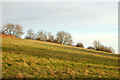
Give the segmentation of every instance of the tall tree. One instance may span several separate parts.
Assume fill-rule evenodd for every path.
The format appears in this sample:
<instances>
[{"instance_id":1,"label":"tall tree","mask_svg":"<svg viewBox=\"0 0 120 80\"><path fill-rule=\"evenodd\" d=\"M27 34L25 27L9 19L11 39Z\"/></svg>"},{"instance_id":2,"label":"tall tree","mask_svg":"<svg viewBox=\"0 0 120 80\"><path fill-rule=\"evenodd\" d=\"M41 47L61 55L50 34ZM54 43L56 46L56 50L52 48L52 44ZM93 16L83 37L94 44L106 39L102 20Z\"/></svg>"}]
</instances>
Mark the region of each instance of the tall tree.
<instances>
[{"instance_id":1,"label":"tall tree","mask_svg":"<svg viewBox=\"0 0 120 80\"><path fill-rule=\"evenodd\" d=\"M93 43L93 45L95 49L100 51L101 44L100 41L95 40Z\"/></svg>"},{"instance_id":2,"label":"tall tree","mask_svg":"<svg viewBox=\"0 0 120 80\"><path fill-rule=\"evenodd\" d=\"M72 38L71 34L68 33L63 31L59 31L56 35L56 37L57 43L62 44L67 44L71 45L72 43Z\"/></svg>"},{"instance_id":3,"label":"tall tree","mask_svg":"<svg viewBox=\"0 0 120 80\"><path fill-rule=\"evenodd\" d=\"M9 24L4 25L2 28L2 34L7 34L16 36L17 38L21 38L19 37L23 34L23 30L22 26L21 26L18 24L14 25L14 24L7 23Z\"/></svg>"},{"instance_id":4,"label":"tall tree","mask_svg":"<svg viewBox=\"0 0 120 80\"><path fill-rule=\"evenodd\" d=\"M3 30L5 34L14 35L15 30L15 26L16 25L12 24L9 23L5 25L2 27L2 31Z\"/></svg>"}]
</instances>

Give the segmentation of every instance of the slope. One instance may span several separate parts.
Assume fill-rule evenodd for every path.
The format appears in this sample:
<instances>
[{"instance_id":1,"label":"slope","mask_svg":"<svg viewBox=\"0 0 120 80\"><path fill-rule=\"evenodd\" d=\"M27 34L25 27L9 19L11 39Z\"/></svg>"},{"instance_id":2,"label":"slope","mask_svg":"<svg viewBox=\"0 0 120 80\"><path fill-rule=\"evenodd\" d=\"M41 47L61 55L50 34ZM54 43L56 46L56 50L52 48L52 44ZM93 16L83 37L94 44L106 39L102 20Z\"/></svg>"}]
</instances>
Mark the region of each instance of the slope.
<instances>
[{"instance_id":1,"label":"slope","mask_svg":"<svg viewBox=\"0 0 120 80\"><path fill-rule=\"evenodd\" d=\"M114 54L98 51L75 47L66 45L62 45L53 43L39 41L22 39L3 38L2 39L2 77L5 78L118 78L118 54Z\"/></svg>"}]
</instances>

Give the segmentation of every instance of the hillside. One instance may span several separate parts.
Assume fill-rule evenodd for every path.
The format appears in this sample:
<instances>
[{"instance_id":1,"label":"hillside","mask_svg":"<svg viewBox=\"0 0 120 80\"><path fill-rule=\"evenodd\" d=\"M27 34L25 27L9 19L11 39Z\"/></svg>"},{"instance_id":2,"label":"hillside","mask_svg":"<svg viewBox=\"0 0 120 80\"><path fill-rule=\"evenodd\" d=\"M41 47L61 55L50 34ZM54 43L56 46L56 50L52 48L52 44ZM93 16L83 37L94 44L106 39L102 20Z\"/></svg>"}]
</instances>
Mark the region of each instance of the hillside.
<instances>
[{"instance_id":1,"label":"hillside","mask_svg":"<svg viewBox=\"0 0 120 80\"><path fill-rule=\"evenodd\" d=\"M100 52L94 50L90 50L76 47L66 45L62 45L53 43L39 41L22 39L2 38L2 77L5 78L118 78L118 54L114 54L103 52L100 51Z\"/></svg>"}]
</instances>

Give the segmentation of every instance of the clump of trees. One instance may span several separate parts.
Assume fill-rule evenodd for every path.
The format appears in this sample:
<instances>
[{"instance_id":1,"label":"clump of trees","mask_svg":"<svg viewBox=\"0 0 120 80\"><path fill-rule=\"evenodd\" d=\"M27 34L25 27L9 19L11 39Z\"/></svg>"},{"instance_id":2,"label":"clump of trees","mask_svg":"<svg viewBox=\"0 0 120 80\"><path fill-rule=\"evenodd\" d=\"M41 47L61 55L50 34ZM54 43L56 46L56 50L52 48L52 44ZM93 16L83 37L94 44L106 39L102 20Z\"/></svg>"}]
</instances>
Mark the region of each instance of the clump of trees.
<instances>
[{"instance_id":1,"label":"clump of trees","mask_svg":"<svg viewBox=\"0 0 120 80\"><path fill-rule=\"evenodd\" d=\"M25 39L37 40L42 41L50 42L66 45L72 45L73 43L72 37L71 34L66 32L62 31L57 32L57 34L55 36L50 33L52 32L43 32L42 30L37 32L38 33L33 33L35 32L31 29L30 28L27 32L27 36L26 34ZM13 35L17 37L18 38L20 38L23 33L23 29L21 25L17 24L11 24L9 23L7 24L2 27L1 34ZM91 49L99 51L103 51L113 53L116 51L111 47L107 47L103 45L102 45L100 41L95 40L93 43L93 47L91 46L87 47L87 49ZM76 44L76 47L80 47L84 48L84 47L83 43L79 42Z\"/></svg>"},{"instance_id":2,"label":"clump of trees","mask_svg":"<svg viewBox=\"0 0 120 80\"><path fill-rule=\"evenodd\" d=\"M4 34L13 35L17 37L17 38L21 38L19 37L23 34L23 30L22 26L21 26L18 24L11 24L9 23L5 25L2 27L1 33Z\"/></svg>"},{"instance_id":3,"label":"clump of trees","mask_svg":"<svg viewBox=\"0 0 120 80\"><path fill-rule=\"evenodd\" d=\"M111 53L115 53L115 50L111 47L109 47L102 45L100 41L95 40L93 43L93 47L91 46L87 47L87 49L91 49L94 50L107 52ZM79 42L76 44L76 47L80 47L84 48L84 47L83 43Z\"/></svg>"},{"instance_id":4,"label":"clump of trees","mask_svg":"<svg viewBox=\"0 0 120 80\"><path fill-rule=\"evenodd\" d=\"M32 29L31 29L27 31L27 36L26 34L25 39L29 39L42 41L51 42L61 44L68 45L72 45L72 43L73 43L71 34L66 32L62 31L57 32L56 36L52 35L51 32L43 32L42 30L37 32L38 33L34 33Z\"/></svg>"},{"instance_id":5,"label":"clump of trees","mask_svg":"<svg viewBox=\"0 0 120 80\"><path fill-rule=\"evenodd\" d=\"M101 51L113 53L116 51L111 47L109 47L102 45L100 41L95 40L93 43L94 49L98 51Z\"/></svg>"}]
</instances>

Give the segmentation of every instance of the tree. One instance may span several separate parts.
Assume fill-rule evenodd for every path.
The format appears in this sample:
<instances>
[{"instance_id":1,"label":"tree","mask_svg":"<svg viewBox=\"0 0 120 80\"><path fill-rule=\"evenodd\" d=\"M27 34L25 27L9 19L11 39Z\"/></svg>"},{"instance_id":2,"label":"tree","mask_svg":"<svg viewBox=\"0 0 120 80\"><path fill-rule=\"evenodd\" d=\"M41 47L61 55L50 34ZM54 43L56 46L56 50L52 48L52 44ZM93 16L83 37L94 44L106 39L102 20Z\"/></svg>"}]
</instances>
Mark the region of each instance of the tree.
<instances>
[{"instance_id":1,"label":"tree","mask_svg":"<svg viewBox=\"0 0 120 80\"><path fill-rule=\"evenodd\" d=\"M43 34L44 34L42 30L38 32L37 31L37 36L36 40L44 41L43 40Z\"/></svg>"},{"instance_id":2,"label":"tree","mask_svg":"<svg viewBox=\"0 0 120 80\"><path fill-rule=\"evenodd\" d=\"M46 32L44 32L43 37L43 41L47 41L47 36Z\"/></svg>"},{"instance_id":3,"label":"tree","mask_svg":"<svg viewBox=\"0 0 120 80\"><path fill-rule=\"evenodd\" d=\"M15 26L16 25L12 24L9 23L5 25L2 27L2 31L3 30L5 34L14 35L15 27Z\"/></svg>"},{"instance_id":4,"label":"tree","mask_svg":"<svg viewBox=\"0 0 120 80\"><path fill-rule=\"evenodd\" d=\"M45 41L47 41L47 35L45 31L44 33L41 29L41 31L37 32L37 36L36 40Z\"/></svg>"},{"instance_id":5,"label":"tree","mask_svg":"<svg viewBox=\"0 0 120 80\"><path fill-rule=\"evenodd\" d=\"M100 51L100 47L101 45L100 41L95 40L93 43L94 48L99 51Z\"/></svg>"},{"instance_id":6,"label":"tree","mask_svg":"<svg viewBox=\"0 0 120 80\"><path fill-rule=\"evenodd\" d=\"M84 48L84 47L83 43L79 42L76 44L76 47L80 47Z\"/></svg>"},{"instance_id":7,"label":"tree","mask_svg":"<svg viewBox=\"0 0 120 80\"><path fill-rule=\"evenodd\" d=\"M17 37L17 38L21 38L20 37L23 33L23 31L22 26L21 26L18 24L14 25L14 24L7 23L9 24L4 25L2 28L1 33L4 34L13 35Z\"/></svg>"},{"instance_id":8,"label":"tree","mask_svg":"<svg viewBox=\"0 0 120 80\"><path fill-rule=\"evenodd\" d=\"M68 33L63 31L59 31L56 35L56 39L57 43L62 44L71 44L72 42L72 38L71 34Z\"/></svg>"},{"instance_id":9,"label":"tree","mask_svg":"<svg viewBox=\"0 0 120 80\"><path fill-rule=\"evenodd\" d=\"M18 24L16 24L14 35L18 38L21 38L19 37L23 34L22 30L23 32L23 28Z\"/></svg>"},{"instance_id":10,"label":"tree","mask_svg":"<svg viewBox=\"0 0 120 80\"><path fill-rule=\"evenodd\" d=\"M105 51L105 46L103 45L101 45L99 50L101 51Z\"/></svg>"},{"instance_id":11,"label":"tree","mask_svg":"<svg viewBox=\"0 0 120 80\"><path fill-rule=\"evenodd\" d=\"M52 32L48 32L47 35L48 38L47 39L48 42L53 42L54 40L54 36L50 33Z\"/></svg>"},{"instance_id":12,"label":"tree","mask_svg":"<svg viewBox=\"0 0 120 80\"><path fill-rule=\"evenodd\" d=\"M29 29L27 32L27 37L26 35L25 39L30 39L35 40L35 35L32 29Z\"/></svg>"}]
</instances>

